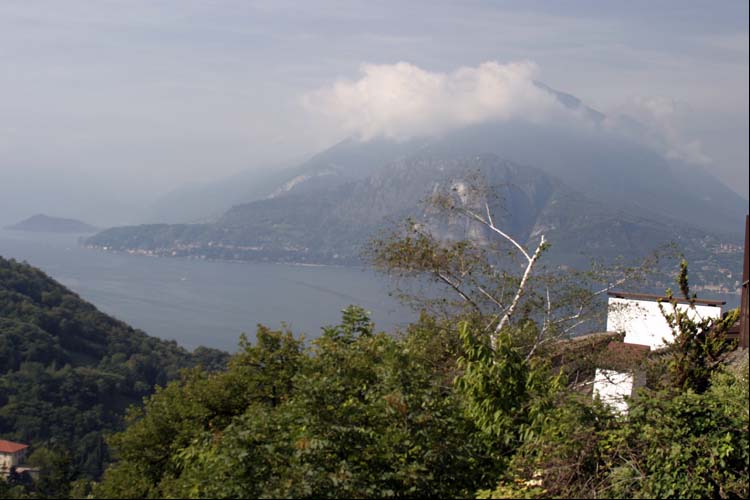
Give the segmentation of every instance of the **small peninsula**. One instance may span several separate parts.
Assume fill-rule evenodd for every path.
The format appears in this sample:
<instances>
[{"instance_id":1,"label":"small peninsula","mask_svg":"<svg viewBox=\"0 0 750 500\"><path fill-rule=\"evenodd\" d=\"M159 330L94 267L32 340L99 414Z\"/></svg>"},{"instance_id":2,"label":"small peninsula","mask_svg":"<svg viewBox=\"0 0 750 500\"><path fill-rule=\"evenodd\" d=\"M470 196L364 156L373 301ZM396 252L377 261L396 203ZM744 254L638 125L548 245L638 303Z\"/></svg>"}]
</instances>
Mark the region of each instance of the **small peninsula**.
<instances>
[{"instance_id":1,"label":"small peninsula","mask_svg":"<svg viewBox=\"0 0 750 500\"><path fill-rule=\"evenodd\" d=\"M37 214L13 225L5 227L7 229L34 232L76 233L93 233L98 231L99 229L76 219L72 219L53 217L41 214Z\"/></svg>"}]
</instances>

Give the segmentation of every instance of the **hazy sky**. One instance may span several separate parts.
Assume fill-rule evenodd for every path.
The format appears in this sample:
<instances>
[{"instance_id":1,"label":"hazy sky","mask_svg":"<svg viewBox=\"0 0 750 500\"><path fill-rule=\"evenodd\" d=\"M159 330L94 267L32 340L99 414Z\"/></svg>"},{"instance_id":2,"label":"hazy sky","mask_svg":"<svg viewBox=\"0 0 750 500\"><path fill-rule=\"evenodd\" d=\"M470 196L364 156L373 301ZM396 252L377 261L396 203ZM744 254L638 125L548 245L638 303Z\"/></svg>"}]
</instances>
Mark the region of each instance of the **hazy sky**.
<instances>
[{"instance_id":1,"label":"hazy sky","mask_svg":"<svg viewBox=\"0 0 750 500\"><path fill-rule=\"evenodd\" d=\"M85 175L102 185L137 190L146 198L185 182L213 179L253 166L300 159L350 134L398 136L483 119L488 101L496 114L519 112L509 104L533 98L528 82L535 80L581 98L586 104L608 114L629 114L644 122L675 156L700 162L747 198L748 186L748 1L656 2L548 1L489 2L267 1L159 1L1 0L0 5L0 176L22 167L30 179L50 169ZM486 95L497 84L511 89L506 98ZM413 110L435 119L415 122ZM447 99L462 106L444 106Z\"/></svg>"}]
</instances>

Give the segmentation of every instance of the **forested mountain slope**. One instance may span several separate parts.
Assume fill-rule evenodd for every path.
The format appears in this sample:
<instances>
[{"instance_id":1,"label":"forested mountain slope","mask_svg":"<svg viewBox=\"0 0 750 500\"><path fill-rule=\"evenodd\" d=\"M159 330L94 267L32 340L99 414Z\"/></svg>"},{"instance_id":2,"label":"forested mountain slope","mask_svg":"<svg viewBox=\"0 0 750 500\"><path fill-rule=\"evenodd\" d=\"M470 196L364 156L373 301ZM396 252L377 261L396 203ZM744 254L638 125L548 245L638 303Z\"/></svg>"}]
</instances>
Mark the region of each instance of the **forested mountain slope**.
<instances>
[{"instance_id":1,"label":"forested mountain slope","mask_svg":"<svg viewBox=\"0 0 750 500\"><path fill-rule=\"evenodd\" d=\"M103 438L108 433L121 428L125 409L153 392L156 385L163 385L178 376L180 369L202 364L210 369L223 366L227 354L202 347L191 354L173 341L164 341L147 335L103 313L31 265L0 257L0 438L32 444L34 450L44 449L59 456L71 477L97 477L108 460L109 454Z\"/></svg>"},{"instance_id":2,"label":"forested mountain slope","mask_svg":"<svg viewBox=\"0 0 750 500\"><path fill-rule=\"evenodd\" d=\"M37 214L13 225L8 227L8 229L24 231L41 232L74 233L94 233L100 229L78 220L47 216L43 214Z\"/></svg>"},{"instance_id":3,"label":"forested mountain slope","mask_svg":"<svg viewBox=\"0 0 750 500\"><path fill-rule=\"evenodd\" d=\"M632 260L641 258L662 245L672 242L694 262L696 270L710 269L712 274L695 281L730 288L735 284L731 275L718 273L718 269L733 269L735 254L718 251L728 240L689 224L663 216L649 218L611 204L602 203L588 193L575 190L559 179L538 169L504 160L494 155L470 155L446 160L443 156L424 153L395 161L364 178L317 189L296 189L280 196L235 206L212 224L134 226L109 229L88 239L87 244L112 250L162 255L234 260L259 260L351 264L361 262L362 251L368 240L384 229L396 227L409 217L424 224L434 219L423 201L434 192L479 182L487 188L486 200L498 218L497 222L515 238L525 243L545 233L552 246L549 255L550 262L568 265L588 264L591 259L606 261L621 256ZM469 237L491 240L480 225L457 221L453 224L431 227L447 238L458 239Z\"/></svg>"},{"instance_id":4,"label":"forested mountain slope","mask_svg":"<svg viewBox=\"0 0 750 500\"><path fill-rule=\"evenodd\" d=\"M394 140L374 138L364 141L353 137L336 144L294 167L261 169L217 183L212 190L196 191L179 199L163 200L160 208L165 216L158 222L194 222L227 210L232 206L278 196L331 188L372 176L392 163L412 157L429 157L447 162L470 156L491 154L520 165L533 167L564 182L568 186L594 200L650 219L665 217L708 231L731 233L741 226L748 202L719 181L705 168L679 160L650 144L647 128L628 116L608 116L588 107L577 98L537 83L538 88L551 95L566 111L567 119L550 120L518 119L491 122L465 127L428 137ZM204 206L207 199L217 200L211 212L196 217L195 208Z\"/></svg>"}]
</instances>

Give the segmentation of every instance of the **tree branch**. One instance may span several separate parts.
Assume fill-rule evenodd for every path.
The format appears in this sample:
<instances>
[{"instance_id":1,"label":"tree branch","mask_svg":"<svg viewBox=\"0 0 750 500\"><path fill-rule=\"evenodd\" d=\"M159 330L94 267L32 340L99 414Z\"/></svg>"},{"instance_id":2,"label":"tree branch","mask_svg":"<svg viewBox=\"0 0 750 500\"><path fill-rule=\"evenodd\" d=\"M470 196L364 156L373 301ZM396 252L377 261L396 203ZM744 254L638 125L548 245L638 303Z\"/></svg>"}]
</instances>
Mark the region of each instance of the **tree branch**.
<instances>
[{"instance_id":1,"label":"tree branch","mask_svg":"<svg viewBox=\"0 0 750 500\"><path fill-rule=\"evenodd\" d=\"M495 297L484 289L484 288L477 284L476 286L480 293L481 293L492 302L501 309L505 309L504 308L503 304L498 301Z\"/></svg>"},{"instance_id":2,"label":"tree branch","mask_svg":"<svg viewBox=\"0 0 750 500\"><path fill-rule=\"evenodd\" d=\"M494 223L492 218L488 203L486 201L485 203L485 207L487 215L487 219L490 225L494 227Z\"/></svg>"},{"instance_id":3,"label":"tree branch","mask_svg":"<svg viewBox=\"0 0 750 500\"><path fill-rule=\"evenodd\" d=\"M543 325L536 337L531 349L525 358L526 362L532 357L538 347L542 342L545 334L550 324L551 306L551 302L549 288L548 286L546 289L546 306L545 317L543 321Z\"/></svg>"},{"instance_id":4,"label":"tree branch","mask_svg":"<svg viewBox=\"0 0 750 500\"><path fill-rule=\"evenodd\" d=\"M464 208L458 209L478 222L484 225L510 242L521 252L529 262L532 258L524 248L517 241L507 234L495 226L494 224L480 216L471 210Z\"/></svg>"},{"instance_id":5,"label":"tree branch","mask_svg":"<svg viewBox=\"0 0 750 500\"><path fill-rule=\"evenodd\" d=\"M451 287L457 293L481 315L482 312L478 306L470 297L463 292L457 284L456 284L449 278L439 271L435 271L435 275L442 281Z\"/></svg>"},{"instance_id":6,"label":"tree branch","mask_svg":"<svg viewBox=\"0 0 750 500\"><path fill-rule=\"evenodd\" d=\"M511 304L507 310L496 328L492 340L494 346L497 341L497 337L501 330L507 325L517 306L522 296L534 265L541 254L545 246L545 238L542 234L540 242L533 255L529 260L528 264L522 278L515 296ZM509 239L515 243L515 241L511 238Z\"/></svg>"}]
</instances>

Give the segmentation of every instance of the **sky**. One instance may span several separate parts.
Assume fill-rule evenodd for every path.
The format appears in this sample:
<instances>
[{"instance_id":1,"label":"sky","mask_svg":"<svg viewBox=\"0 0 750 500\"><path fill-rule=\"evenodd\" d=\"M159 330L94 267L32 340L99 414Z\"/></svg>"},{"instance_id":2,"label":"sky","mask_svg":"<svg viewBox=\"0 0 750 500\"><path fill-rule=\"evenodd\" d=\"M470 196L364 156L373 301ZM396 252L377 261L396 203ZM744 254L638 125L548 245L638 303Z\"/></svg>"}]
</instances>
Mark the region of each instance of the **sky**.
<instances>
[{"instance_id":1,"label":"sky","mask_svg":"<svg viewBox=\"0 0 750 500\"><path fill-rule=\"evenodd\" d=\"M184 184L209 181L247 169L293 164L353 134L365 139L381 135L395 140L438 132L450 127L520 114L554 117L554 106L535 93L534 80L576 96L587 105L610 116L628 115L640 121L665 154L702 165L743 196L748 196L748 2L638 1L620 2L582 1L367 1L97 0L2 0L0 8L0 184L22 186L47 178L81 178L121 201L144 203Z\"/></svg>"}]
</instances>

